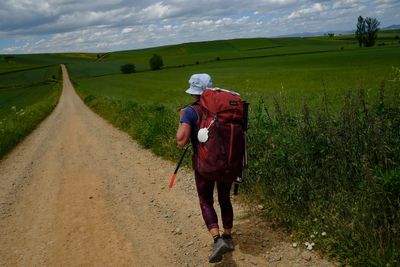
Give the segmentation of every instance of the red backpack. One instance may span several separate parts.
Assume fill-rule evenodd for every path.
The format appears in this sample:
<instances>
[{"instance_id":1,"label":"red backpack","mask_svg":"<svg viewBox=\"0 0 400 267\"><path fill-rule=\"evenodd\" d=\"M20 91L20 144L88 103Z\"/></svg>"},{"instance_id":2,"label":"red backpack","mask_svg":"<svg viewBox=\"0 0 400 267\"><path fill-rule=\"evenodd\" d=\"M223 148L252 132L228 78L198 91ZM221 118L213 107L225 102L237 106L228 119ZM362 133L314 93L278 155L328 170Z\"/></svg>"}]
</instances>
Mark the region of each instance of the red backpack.
<instances>
[{"instance_id":1,"label":"red backpack","mask_svg":"<svg viewBox=\"0 0 400 267\"><path fill-rule=\"evenodd\" d=\"M243 157L245 152L244 129L244 103L237 93L222 89L205 89L200 98L199 105L192 105L198 115L198 134L199 142L195 150L193 161L193 168L201 175L213 180L224 179L235 179L242 176L243 162Z\"/></svg>"}]
</instances>

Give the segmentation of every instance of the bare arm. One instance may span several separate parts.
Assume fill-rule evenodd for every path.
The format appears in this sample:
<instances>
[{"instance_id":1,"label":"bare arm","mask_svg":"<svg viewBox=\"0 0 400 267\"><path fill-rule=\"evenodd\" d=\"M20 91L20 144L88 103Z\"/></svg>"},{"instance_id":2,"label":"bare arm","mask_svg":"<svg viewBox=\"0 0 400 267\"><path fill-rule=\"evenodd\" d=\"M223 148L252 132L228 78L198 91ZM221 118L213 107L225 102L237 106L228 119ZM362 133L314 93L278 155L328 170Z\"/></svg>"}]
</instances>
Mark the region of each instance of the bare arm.
<instances>
[{"instance_id":1,"label":"bare arm","mask_svg":"<svg viewBox=\"0 0 400 267\"><path fill-rule=\"evenodd\" d=\"M180 148L183 148L189 142L191 131L191 127L189 124L185 123L180 123L178 128L176 136L177 138L177 143Z\"/></svg>"},{"instance_id":2,"label":"bare arm","mask_svg":"<svg viewBox=\"0 0 400 267\"><path fill-rule=\"evenodd\" d=\"M181 148L185 147L185 145L189 142L191 133L191 127L189 124L185 123L180 123L176 134L177 142L178 146ZM184 111L184 109L181 109L179 113L179 117L180 121L181 121Z\"/></svg>"}]
</instances>

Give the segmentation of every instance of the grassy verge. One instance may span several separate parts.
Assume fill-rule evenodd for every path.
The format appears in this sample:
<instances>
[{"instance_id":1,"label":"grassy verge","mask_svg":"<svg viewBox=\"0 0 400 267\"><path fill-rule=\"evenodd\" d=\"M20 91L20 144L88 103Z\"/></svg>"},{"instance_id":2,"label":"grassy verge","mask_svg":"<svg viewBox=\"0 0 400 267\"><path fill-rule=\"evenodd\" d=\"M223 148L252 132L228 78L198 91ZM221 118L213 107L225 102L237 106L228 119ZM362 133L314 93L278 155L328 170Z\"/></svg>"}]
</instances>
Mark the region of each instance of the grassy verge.
<instances>
[{"instance_id":1,"label":"grassy verge","mask_svg":"<svg viewBox=\"0 0 400 267\"><path fill-rule=\"evenodd\" d=\"M15 73L5 74L0 76L1 83L0 90L0 159L25 137L51 112L58 102L61 90L61 79L60 68L55 66L41 69L27 70L24 72L19 72L19 77L15 80Z\"/></svg>"},{"instance_id":2,"label":"grassy verge","mask_svg":"<svg viewBox=\"0 0 400 267\"><path fill-rule=\"evenodd\" d=\"M400 83L388 87L386 96L384 84L380 87L380 94L367 101L363 90L348 93L343 100L343 106L337 111L332 111L327 103L323 103L317 110L310 110L305 103L301 115L283 109L282 102L276 101L272 107L260 102L250 121L250 155L251 163L249 179L245 185L246 192L251 201L256 200L263 203L266 208L265 215L278 221L296 233L294 239L301 244L306 242L315 243L317 248L339 258L344 262L356 266L398 266L400 262L400 139Z\"/></svg>"}]
</instances>

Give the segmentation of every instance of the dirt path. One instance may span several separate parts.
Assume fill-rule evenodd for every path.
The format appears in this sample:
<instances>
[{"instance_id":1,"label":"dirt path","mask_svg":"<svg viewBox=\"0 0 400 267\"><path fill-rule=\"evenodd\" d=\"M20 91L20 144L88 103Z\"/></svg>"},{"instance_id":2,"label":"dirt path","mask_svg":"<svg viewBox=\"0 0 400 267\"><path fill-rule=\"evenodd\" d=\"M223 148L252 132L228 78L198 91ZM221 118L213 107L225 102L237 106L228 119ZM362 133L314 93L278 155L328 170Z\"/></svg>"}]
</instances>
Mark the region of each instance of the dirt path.
<instances>
[{"instance_id":1,"label":"dirt path","mask_svg":"<svg viewBox=\"0 0 400 267\"><path fill-rule=\"evenodd\" d=\"M180 172L173 190L168 190L167 183L175 164L158 158L140 147L125 134L113 127L87 108L76 94L69 80L67 70L62 66L64 78L63 91L59 104L51 115L27 138L0 162L0 264L7 266L208 266L207 256L211 248L211 243L200 215L191 172L187 170ZM328 262L321 260L314 254L304 254L304 250L292 248L278 233L271 230L258 220L247 216L243 211L238 211L236 223L236 252L226 256L220 266L331 266ZM241 209L235 204L235 210Z\"/></svg>"}]
</instances>

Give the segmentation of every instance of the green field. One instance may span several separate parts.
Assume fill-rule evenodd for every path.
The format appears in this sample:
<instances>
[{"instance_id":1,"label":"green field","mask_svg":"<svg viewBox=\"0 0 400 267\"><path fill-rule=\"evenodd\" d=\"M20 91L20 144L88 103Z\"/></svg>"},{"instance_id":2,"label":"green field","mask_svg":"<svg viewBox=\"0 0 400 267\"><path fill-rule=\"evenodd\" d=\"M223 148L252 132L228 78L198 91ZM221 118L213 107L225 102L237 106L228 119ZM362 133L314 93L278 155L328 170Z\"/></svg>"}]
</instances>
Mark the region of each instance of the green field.
<instances>
[{"instance_id":1,"label":"green field","mask_svg":"<svg viewBox=\"0 0 400 267\"><path fill-rule=\"evenodd\" d=\"M115 74L98 77L79 78L75 76L76 70L72 64L70 68L72 77L77 84L77 88L88 94L94 92L98 95L111 95L118 98L131 100L139 103L160 102L177 105L185 103L188 99L183 92L188 86L188 79L191 74L207 72L213 77L214 85L223 88L231 89L240 92L249 102L254 102L261 97L267 100L282 93L286 94L290 104L297 108L301 106L304 100L311 101L317 100L324 87L332 97L342 96L348 89L369 88L375 90L381 81L388 80L392 72L392 66L399 64L400 54L399 46L385 49L346 51L335 51L327 53L293 55L262 58L229 60L178 68L172 68L154 72L143 72L132 75Z\"/></svg>"},{"instance_id":2,"label":"green field","mask_svg":"<svg viewBox=\"0 0 400 267\"><path fill-rule=\"evenodd\" d=\"M251 203L264 203L265 216L292 231L294 239L306 240L315 232L327 232L327 237L318 236L315 241L320 251L336 257L345 264L360 266L397 266L400 262L400 230L398 222L400 218L400 97L400 47L398 30L381 32L376 47L360 48L352 35L339 35L334 37L238 39L184 44L137 50L98 54L60 54L16 55L10 60L0 63L1 117L11 110L11 116L41 99L47 98L52 86L59 77L50 78L58 68L54 64L65 63L78 93L89 107L119 128L127 132L141 144L158 155L174 160L182 153L177 147L175 139L178 117L178 108L191 102L192 98L184 93L191 73L206 73L211 75L215 86L237 91L250 103L249 148L250 166L247 179L242 189L242 199ZM148 62L153 52L162 55L165 67L161 70L151 72ZM136 64L137 73L121 75L120 66L127 63Z\"/></svg>"},{"instance_id":3,"label":"green field","mask_svg":"<svg viewBox=\"0 0 400 267\"><path fill-rule=\"evenodd\" d=\"M392 74L392 67L399 67L400 51L400 44L396 36L400 35L400 31L383 32L377 43L386 45L359 49L357 43L351 35L341 35L333 37L287 38L267 39L269 38L241 39L192 43L129 51L125 51L102 54L58 54L20 55L14 56L15 64L35 66L66 63L78 90L82 90L86 94L111 95L116 98L127 99L140 103L162 102L176 106L187 102L182 93L187 86L188 79L192 73L207 72L212 76L215 86L236 90L252 103L262 97L270 104L272 98L284 94L290 107L299 108L305 100L313 105L325 89L335 100L342 96L345 91L363 88L375 91L381 82L389 79ZM161 71L149 71L148 60L154 52L163 56L165 68ZM127 63L135 63L138 73L131 75L123 75L120 71L120 66ZM96 57L105 55L99 61ZM0 64L0 71L4 64Z\"/></svg>"},{"instance_id":4,"label":"green field","mask_svg":"<svg viewBox=\"0 0 400 267\"><path fill-rule=\"evenodd\" d=\"M68 63L72 78L77 83L77 88L85 94L109 95L115 98L128 99L140 103L162 102L174 106L183 104L191 100L183 95L190 74L206 72L212 76L215 86L236 90L251 102L263 98L270 104L273 97L285 95L290 107L300 108L305 100L312 105L319 101L320 96L325 89L336 104L346 91L363 88L376 92L380 83L389 79L393 73L393 67L400 67L400 44L393 39L393 44L379 47L359 49L354 41L324 38L287 38L285 39L253 39L233 40L196 43L133 51L111 53L102 62ZM163 71L148 72L148 61L153 52L163 56L166 67ZM125 63L134 63L141 72L131 75L120 74L119 67Z\"/></svg>"}]
</instances>

